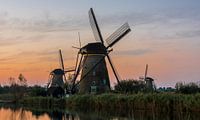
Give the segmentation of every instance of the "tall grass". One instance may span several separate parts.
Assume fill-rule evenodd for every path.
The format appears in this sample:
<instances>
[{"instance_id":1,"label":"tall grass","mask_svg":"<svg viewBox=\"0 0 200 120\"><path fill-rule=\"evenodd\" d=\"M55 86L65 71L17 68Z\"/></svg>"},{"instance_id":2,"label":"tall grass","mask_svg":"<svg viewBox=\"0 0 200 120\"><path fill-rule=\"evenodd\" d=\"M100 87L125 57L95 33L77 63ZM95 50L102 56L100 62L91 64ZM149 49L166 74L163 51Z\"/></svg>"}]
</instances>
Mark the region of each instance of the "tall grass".
<instances>
[{"instance_id":1,"label":"tall grass","mask_svg":"<svg viewBox=\"0 0 200 120\"><path fill-rule=\"evenodd\" d=\"M34 107L36 106L49 109L54 108L65 108L69 109L82 110L86 111L87 110L100 111L127 112L132 112L136 110L148 110L156 112L168 113L169 114L175 111L182 112L200 111L200 94L186 95L180 94L164 93L160 93L144 94L141 93L137 94L132 94L128 95L124 94L112 94L90 95L75 95L71 96L68 98L58 99L50 97L27 97L20 101L20 103L24 104L25 106Z\"/></svg>"},{"instance_id":2,"label":"tall grass","mask_svg":"<svg viewBox=\"0 0 200 120\"><path fill-rule=\"evenodd\" d=\"M92 95L78 95L72 96L67 99L66 100L66 107L76 109L84 109L103 110L114 111L118 110L120 111L125 110L130 112L136 110L153 110L153 111L169 113L174 111L185 112L196 111L200 111L200 94L191 95L175 94L170 93L166 94L161 94L155 93L153 94L134 94L130 95L120 94L112 94Z\"/></svg>"}]
</instances>

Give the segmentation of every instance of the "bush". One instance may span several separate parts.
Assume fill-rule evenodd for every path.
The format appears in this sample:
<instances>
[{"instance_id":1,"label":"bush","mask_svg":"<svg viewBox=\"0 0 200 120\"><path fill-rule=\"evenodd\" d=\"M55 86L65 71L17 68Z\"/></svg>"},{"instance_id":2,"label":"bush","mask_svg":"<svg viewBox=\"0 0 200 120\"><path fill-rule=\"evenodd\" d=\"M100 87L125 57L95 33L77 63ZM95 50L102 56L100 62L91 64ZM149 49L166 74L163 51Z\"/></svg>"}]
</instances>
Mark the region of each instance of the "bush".
<instances>
[{"instance_id":1,"label":"bush","mask_svg":"<svg viewBox=\"0 0 200 120\"><path fill-rule=\"evenodd\" d=\"M32 96L46 96L47 94L47 93L44 87L36 86L32 86L34 87L29 87L29 95Z\"/></svg>"},{"instance_id":2,"label":"bush","mask_svg":"<svg viewBox=\"0 0 200 120\"><path fill-rule=\"evenodd\" d=\"M192 82L190 83L185 84L181 83L176 83L175 88L176 88L176 92L186 94L192 94L199 93L200 91L200 86L195 83Z\"/></svg>"},{"instance_id":3,"label":"bush","mask_svg":"<svg viewBox=\"0 0 200 120\"><path fill-rule=\"evenodd\" d=\"M145 85L144 81L138 80L134 80L131 79L127 80L122 80L120 83L120 84L115 85L115 90L120 92L127 93L137 93L143 91L144 91L145 87Z\"/></svg>"}]
</instances>

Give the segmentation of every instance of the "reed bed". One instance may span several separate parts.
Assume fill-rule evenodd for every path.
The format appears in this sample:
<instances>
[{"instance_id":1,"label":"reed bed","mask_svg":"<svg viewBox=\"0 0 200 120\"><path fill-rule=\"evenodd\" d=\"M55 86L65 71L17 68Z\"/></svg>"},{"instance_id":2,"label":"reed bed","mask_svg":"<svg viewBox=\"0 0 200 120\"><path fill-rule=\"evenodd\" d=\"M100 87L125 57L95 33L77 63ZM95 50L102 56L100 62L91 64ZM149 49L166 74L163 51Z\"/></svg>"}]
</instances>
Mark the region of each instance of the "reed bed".
<instances>
[{"instance_id":1,"label":"reed bed","mask_svg":"<svg viewBox=\"0 0 200 120\"><path fill-rule=\"evenodd\" d=\"M49 109L57 107L58 108L77 109L81 110L110 111L119 111L132 112L136 110L148 110L156 112L170 113L175 111L182 112L189 112L200 111L200 94L192 94L188 95L171 93L153 93L145 94L141 93L137 94L119 94L107 93L109 94L91 95L74 95L67 98L63 98L57 99L59 98L45 97L27 97L20 101L23 105L31 107L32 106L36 106L45 108L49 108Z\"/></svg>"},{"instance_id":2,"label":"reed bed","mask_svg":"<svg viewBox=\"0 0 200 120\"><path fill-rule=\"evenodd\" d=\"M157 112L162 112L169 113L174 111L183 112L200 111L200 94L186 95L182 94L166 93L159 93L145 94L141 93L139 94L133 94L129 95L121 94L111 94L91 95L76 95L72 96L67 99L66 100L66 107L76 109L83 109L102 110L115 111L117 110L121 111L123 110L131 112L135 110L149 110Z\"/></svg>"}]
</instances>

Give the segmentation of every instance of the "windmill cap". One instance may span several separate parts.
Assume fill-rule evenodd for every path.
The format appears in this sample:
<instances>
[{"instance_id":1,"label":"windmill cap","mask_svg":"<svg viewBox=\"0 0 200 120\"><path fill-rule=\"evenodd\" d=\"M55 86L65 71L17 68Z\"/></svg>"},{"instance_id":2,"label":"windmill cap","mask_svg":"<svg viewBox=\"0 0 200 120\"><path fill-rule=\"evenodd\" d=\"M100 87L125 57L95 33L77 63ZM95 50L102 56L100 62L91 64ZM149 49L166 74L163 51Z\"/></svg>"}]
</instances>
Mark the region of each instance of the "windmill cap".
<instances>
[{"instance_id":1,"label":"windmill cap","mask_svg":"<svg viewBox=\"0 0 200 120\"><path fill-rule=\"evenodd\" d=\"M51 73L51 74L62 75L64 74L64 71L61 69L54 69Z\"/></svg>"},{"instance_id":2,"label":"windmill cap","mask_svg":"<svg viewBox=\"0 0 200 120\"><path fill-rule=\"evenodd\" d=\"M102 43L98 42L96 43L89 43L85 46L81 48L80 52L82 53L80 54L106 54L107 52L106 48Z\"/></svg>"},{"instance_id":3,"label":"windmill cap","mask_svg":"<svg viewBox=\"0 0 200 120\"><path fill-rule=\"evenodd\" d=\"M154 79L150 77L146 77L146 80L154 81Z\"/></svg>"}]
</instances>

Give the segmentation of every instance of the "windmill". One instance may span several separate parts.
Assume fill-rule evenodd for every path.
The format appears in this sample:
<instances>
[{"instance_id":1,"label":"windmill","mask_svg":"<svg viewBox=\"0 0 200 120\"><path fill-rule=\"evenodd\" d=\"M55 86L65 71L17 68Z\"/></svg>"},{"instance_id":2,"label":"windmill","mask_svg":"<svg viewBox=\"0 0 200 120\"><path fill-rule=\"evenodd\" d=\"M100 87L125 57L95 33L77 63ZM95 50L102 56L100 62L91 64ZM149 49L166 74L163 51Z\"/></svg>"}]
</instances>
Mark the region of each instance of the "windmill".
<instances>
[{"instance_id":1,"label":"windmill","mask_svg":"<svg viewBox=\"0 0 200 120\"><path fill-rule=\"evenodd\" d=\"M47 86L48 94L54 96L58 97L58 95L63 95L65 90L65 84L67 81L65 74L68 72L71 72L75 70L72 68L65 69L63 59L62 52L60 48L59 52L59 56L60 68L54 69L51 73L50 71L50 76L48 85Z\"/></svg>"},{"instance_id":2,"label":"windmill","mask_svg":"<svg viewBox=\"0 0 200 120\"><path fill-rule=\"evenodd\" d=\"M88 44L80 48L80 49L77 56L77 62L79 59L79 63L80 64L76 65L75 75L73 80L72 91L79 85L79 93L100 93L111 90L110 89L110 82L106 65L106 61L105 58L107 58L110 65L118 83L120 85L120 81L119 76L113 64L110 55L109 57L109 53L113 50L112 47L114 45L122 38L128 33L132 30L130 28L128 24L129 23L125 23L105 40L107 43L107 47L105 44L95 16L94 12L92 8L90 8L89 13L89 19L90 23L96 42L92 43L88 43ZM76 80L80 72L81 72L80 80L77 83ZM81 58L79 58L79 55L81 55Z\"/></svg>"},{"instance_id":3,"label":"windmill","mask_svg":"<svg viewBox=\"0 0 200 120\"><path fill-rule=\"evenodd\" d=\"M150 77L147 76L148 70L148 64L146 64L145 72L144 77L144 79L146 86L147 89L152 91L154 88L154 79Z\"/></svg>"}]
</instances>

